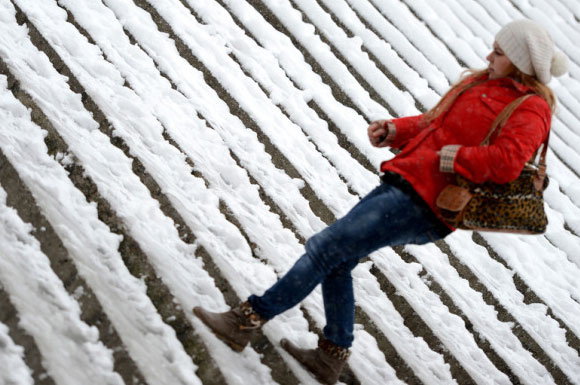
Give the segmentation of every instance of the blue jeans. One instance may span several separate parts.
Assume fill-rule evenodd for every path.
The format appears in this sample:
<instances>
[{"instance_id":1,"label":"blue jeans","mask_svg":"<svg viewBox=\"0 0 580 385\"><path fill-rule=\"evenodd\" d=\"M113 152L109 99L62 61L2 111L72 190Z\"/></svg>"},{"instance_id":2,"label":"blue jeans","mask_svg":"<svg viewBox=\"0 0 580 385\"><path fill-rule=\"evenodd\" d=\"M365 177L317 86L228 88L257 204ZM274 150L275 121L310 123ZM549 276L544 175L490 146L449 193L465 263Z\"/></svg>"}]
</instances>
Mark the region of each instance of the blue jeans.
<instances>
[{"instance_id":1,"label":"blue jeans","mask_svg":"<svg viewBox=\"0 0 580 385\"><path fill-rule=\"evenodd\" d=\"M427 206L399 188L387 183L382 183L354 206L348 214L309 239L306 244L306 252L284 276L261 296L251 295L249 300L254 310L264 318L270 319L301 302L317 285L321 283L327 324L323 331L325 338L342 347L352 346L355 306L351 271L363 257L382 247L409 244L423 244L440 239L449 233L448 229L438 220Z\"/></svg>"}]
</instances>

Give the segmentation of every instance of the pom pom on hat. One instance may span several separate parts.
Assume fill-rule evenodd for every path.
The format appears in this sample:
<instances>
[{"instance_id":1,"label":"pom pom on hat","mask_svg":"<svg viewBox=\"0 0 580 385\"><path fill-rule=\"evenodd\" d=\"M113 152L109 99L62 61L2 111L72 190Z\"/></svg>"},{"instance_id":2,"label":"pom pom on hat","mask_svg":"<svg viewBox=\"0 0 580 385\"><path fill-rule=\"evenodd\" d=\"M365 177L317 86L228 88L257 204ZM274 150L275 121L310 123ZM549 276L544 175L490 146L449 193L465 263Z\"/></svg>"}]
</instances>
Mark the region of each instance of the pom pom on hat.
<instances>
[{"instance_id":1,"label":"pom pom on hat","mask_svg":"<svg viewBox=\"0 0 580 385\"><path fill-rule=\"evenodd\" d=\"M561 76L568 72L568 60L565 54L559 51L556 51L553 56L551 66L551 74L557 77Z\"/></svg>"},{"instance_id":2,"label":"pom pom on hat","mask_svg":"<svg viewBox=\"0 0 580 385\"><path fill-rule=\"evenodd\" d=\"M495 39L505 54L516 67L525 74L535 76L541 83L546 84L551 80L551 75L560 76L567 72L567 58L561 51L555 51L553 41L547 30L540 25L528 19L522 19L507 24L497 33Z\"/></svg>"}]
</instances>

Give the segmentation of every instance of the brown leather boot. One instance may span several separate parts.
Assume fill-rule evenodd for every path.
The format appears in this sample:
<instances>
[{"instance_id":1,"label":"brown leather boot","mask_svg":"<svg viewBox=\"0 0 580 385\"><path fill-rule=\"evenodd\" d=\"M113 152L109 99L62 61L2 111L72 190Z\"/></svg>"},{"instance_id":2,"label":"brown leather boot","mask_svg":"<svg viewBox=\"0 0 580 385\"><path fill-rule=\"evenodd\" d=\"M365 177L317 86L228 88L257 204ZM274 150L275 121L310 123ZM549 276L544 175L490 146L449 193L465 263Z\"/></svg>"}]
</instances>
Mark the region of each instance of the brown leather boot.
<instances>
[{"instance_id":1,"label":"brown leather boot","mask_svg":"<svg viewBox=\"0 0 580 385\"><path fill-rule=\"evenodd\" d=\"M234 350L238 352L242 351L248 343L254 331L258 329L267 321L255 313L250 303L247 301L227 312L221 313L210 312L200 307L195 307L193 310L194 314L203 321L203 323L211 329L215 335L227 344Z\"/></svg>"},{"instance_id":2,"label":"brown leather boot","mask_svg":"<svg viewBox=\"0 0 580 385\"><path fill-rule=\"evenodd\" d=\"M347 360L350 355L350 351L346 348L340 347L325 339L319 341L317 349L301 349L286 339L281 339L280 345L315 376L317 380L324 384L332 385L336 383L343 368Z\"/></svg>"}]
</instances>

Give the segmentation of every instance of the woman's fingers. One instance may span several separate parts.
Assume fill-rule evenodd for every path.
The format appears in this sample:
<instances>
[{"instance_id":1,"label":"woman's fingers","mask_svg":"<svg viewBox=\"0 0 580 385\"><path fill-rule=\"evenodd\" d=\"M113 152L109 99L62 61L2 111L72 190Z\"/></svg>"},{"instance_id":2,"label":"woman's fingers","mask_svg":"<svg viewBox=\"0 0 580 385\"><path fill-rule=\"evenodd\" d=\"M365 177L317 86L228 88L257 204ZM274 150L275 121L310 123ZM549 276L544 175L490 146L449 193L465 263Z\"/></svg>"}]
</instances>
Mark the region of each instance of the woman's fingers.
<instances>
[{"instance_id":1,"label":"woman's fingers","mask_svg":"<svg viewBox=\"0 0 580 385\"><path fill-rule=\"evenodd\" d=\"M387 129L385 127L385 120L380 120L374 122L369 125L368 130L368 136L370 141L372 145L378 147L382 147L380 143L384 142L388 133Z\"/></svg>"}]
</instances>

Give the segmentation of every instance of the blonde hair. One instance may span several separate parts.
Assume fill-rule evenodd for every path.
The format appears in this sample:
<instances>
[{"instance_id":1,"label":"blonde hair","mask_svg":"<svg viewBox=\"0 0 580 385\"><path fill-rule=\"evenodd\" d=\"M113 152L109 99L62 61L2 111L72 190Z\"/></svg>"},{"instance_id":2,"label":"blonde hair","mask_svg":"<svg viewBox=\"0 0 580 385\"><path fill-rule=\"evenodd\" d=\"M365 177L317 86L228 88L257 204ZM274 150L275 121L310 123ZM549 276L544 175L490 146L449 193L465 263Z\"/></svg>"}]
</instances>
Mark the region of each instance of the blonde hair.
<instances>
[{"instance_id":1,"label":"blonde hair","mask_svg":"<svg viewBox=\"0 0 580 385\"><path fill-rule=\"evenodd\" d=\"M485 75L488 70L467 70L456 84L448 90L434 107L423 114L423 123L425 126L429 124L440 116L447 112L450 107L461 94L467 90L486 81ZM539 96L546 101L552 113L554 113L556 106L556 99L552 90L533 76L525 74L514 67L514 70L510 76L514 80L530 88ZM496 118L496 122L505 122L519 104L517 105L508 105Z\"/></svg>"}]
</instances>

